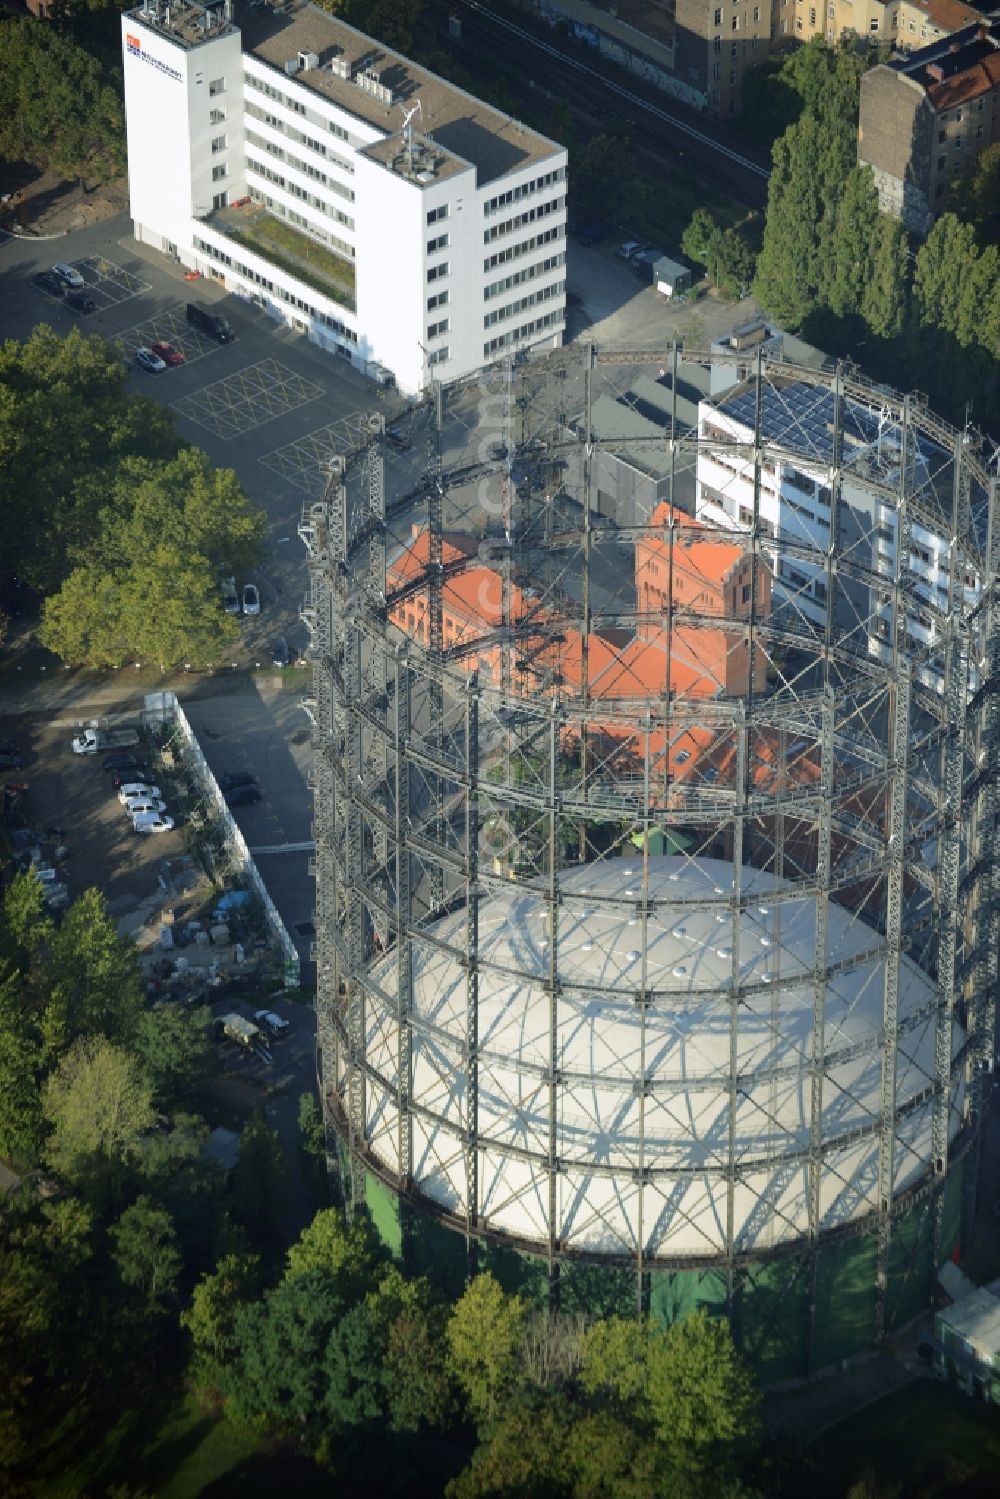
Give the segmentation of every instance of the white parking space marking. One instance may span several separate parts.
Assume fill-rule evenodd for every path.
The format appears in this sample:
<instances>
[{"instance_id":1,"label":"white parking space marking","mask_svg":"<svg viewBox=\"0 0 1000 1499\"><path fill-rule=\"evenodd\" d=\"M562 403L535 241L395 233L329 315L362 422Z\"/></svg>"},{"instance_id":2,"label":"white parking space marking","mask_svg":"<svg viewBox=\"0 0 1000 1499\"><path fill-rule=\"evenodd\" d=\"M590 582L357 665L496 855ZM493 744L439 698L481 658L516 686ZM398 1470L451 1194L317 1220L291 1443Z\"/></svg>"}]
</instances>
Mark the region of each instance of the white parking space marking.
<instances>
[{"instance_id":1,"label":"white parking space marking","mask_svg":"<svg viewBox=\"0 0 1000 1499\"><path fill-rule=\"evenodd\" d=\"M267 359L172 403L179 414L202 425L216 436L225 439L236 437L323 395L324 390L273 359Z\"/></svg>"},{"instance_id":2,"label":"white parking space marking","mask_svg":"<svg viewBox=\"0 0 1000 1499\"><path fill-rule=\"evenodd\" d=\"M301 490L312 493L325 484L327 468L332 455L350 451L357 437L356 422L348 419L322 427L293 442L260 457L259 462Z\"/></svg>"},{"instance_id":3,"label":"white parking space marking","mask_svg":"<svg viewBox=\"0 0 1000 1499\"><path fill-rule=\"evenodd\" d=\"M121 303L153 289L150 284L133 275L117 264L97 255L73 263L86 282L86 291L98 304L98 310L102 310Z\"/></svg>"},{"instance_id":4,"label":"white parking space marking","mask_svg":"<svg viewBox=\"0 0 1000 1499\"><path fill-rule=\"evenodd\" d=\"M191 363L221 349L219 344L195 331L187 321L184 304L178 304L144 322L127 328L114 336L114 340L122 349L124 357L130 358L139 347L148 347L153 343L166 341L172 343L184 354L186 363Z\"/></svg>"}]
</instances>

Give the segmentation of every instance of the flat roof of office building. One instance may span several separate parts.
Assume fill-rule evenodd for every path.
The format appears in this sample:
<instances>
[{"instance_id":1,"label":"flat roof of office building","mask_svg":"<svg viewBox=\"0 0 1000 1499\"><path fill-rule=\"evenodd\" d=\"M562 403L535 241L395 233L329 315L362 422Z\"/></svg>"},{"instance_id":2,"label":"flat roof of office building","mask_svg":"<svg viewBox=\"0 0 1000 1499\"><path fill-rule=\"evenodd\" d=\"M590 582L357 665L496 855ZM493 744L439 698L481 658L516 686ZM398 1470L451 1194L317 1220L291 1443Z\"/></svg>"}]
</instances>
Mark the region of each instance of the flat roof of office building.
<instances>
[{"instance_id":1,"label":"flat roof of office building","mask_svg":"<svg viewBox=\"0 0 1000 1499\"><path fill-rule=\"evenodd\" d=\"M413 126L451 155L469 162L477 169L479 187L563 150L559 145L331 15L302 0L292 0L281 6L241 7L236 11L245 51L284 74L286 64L309 52L319 57L319 66L295 72L295 82L316 92L354 116L393 135L403 126L403 107L421 104ZM393 92L391 104L329 68L335 59L353 74L363 71L377 76L380 83Z\"/></svg>"}]
</instances>

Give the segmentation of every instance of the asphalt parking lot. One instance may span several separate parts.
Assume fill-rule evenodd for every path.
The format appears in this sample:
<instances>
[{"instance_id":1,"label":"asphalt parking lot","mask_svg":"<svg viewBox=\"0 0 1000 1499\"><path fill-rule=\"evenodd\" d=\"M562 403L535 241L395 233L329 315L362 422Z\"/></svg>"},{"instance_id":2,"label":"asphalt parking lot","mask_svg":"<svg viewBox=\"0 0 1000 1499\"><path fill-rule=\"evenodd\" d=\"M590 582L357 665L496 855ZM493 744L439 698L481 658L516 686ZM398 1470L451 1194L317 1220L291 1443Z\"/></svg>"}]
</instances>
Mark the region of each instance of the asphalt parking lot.
<instances>
[{"instance_id":1,"label":"asphalt parking lot","mask_svg":"<svg viewBox=\"0 0 1000 1499\"><path fill-rule=\"evenodd\" d=\"M175 859L184 852L183 829L147 836L136 835L117 797L112 775L102 769L103 756L85 757L74 755L69 745L76 728L74 719L31 715L0 719L0 738L15 741L26 758L22 770L4 773L3 780L29 784L25 816L50 864L57 869L58 881L66 886L70 900L95 884L106 896L113 914L121 915L157 890L163 860ZM176 811L168 782L157 777L169 814ZM66 849L63 858L55 858L58 848Z\"/></svg>"},{"instance_id":2,"label":"asphalt parking lot","mask_svg":"<svg viewBox=\"0 0 1000 1499\"><path fill-rule=\"evenodd\" d=\"M47 242L6 239L0 243L0 315L6 336L24 339L38 323L47 323L62 335L75 326L119 343L133 389L173 409L182 437L204 449L218 466L233 468L248 493L268 513L267 554L258 578L264 608L261 617L244 623L246 658L260 658L272 636L283 633L294 651L305 643L297 612L306 588L306 557L296 533L303 498L322 484L321 465L337 450L336 441L364 412L383 407L375 390L348 362L320 351L303 336L277 324L249 302L227 295L208 279L187 282L180 267L132 241L130 218L122 215ZM78 267L98 310L85 316L33 285L30 278L58 260ZM186 323L188 300L219 311L230 321L236 336L231 344L218 345ZM172 342L185 356L184 363L152 376L134 365L134 350L158 341ZM309 459L305 464L287 455L305 441Z\"/></svg>"}]
</instances>

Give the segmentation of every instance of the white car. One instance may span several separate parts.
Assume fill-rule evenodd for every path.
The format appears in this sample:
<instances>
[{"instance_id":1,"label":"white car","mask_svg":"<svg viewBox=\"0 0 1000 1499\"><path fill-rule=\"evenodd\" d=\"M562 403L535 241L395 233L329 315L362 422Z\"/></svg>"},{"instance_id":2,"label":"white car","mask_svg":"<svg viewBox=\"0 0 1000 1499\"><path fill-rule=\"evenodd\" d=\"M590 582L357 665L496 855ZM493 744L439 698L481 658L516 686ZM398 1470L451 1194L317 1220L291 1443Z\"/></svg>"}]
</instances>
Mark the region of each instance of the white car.
<instances>
[{"instance_id":1,"label":"white car","mask_svg":"<svg viewBox=\"0 0 1000 1499\"><path fill-rule=\"evenodd\" d=\"M257 1024L267 1029L273 1036L278 1037L284 1035L290 1028L290 1022L272 1011L262 1009L255 1012L254 1019Z\"/></svg>"},{"instance_id":2,"label":"white car","mask_svg":"<svg viewBox=\"0 0 1000 1499\"><path fill-rule=\"evenodd\" d=\"M141 368L150 373L160 373L167 369L167 363L147 347L138 347L135 352L135 362Z\"/></svg>"},{"instance_id":3,"label":"white car","mask_svg":"<svg viewBox=\"0 0 1000 1499\"><path fill-rule=\"evenodd\" d=\"M75 290L82 289L85 285L84 279L80 272L70 265L65 263L56 263L51 268L51 273L67 285Z\"/></svg>"},{"instance_id":4,"label":"white car","mask_svg":"<svg viewBox=\"0 0 1000 1499\"><path fill-rule=\"evenodd\" d=\"M138 834L150 834L169 831L175 827L174 819L161 813L149 812L134 815L132 819L133 830Z\"/></svg>"},{"instance_id":5,"label":"white car","mask_svg":"<svg viewBox=\"0 0 1000 1499\"><path fill-rule=\"evenodd\" d=\"M121 786L118 793L119 803L124 806L132 799L138 797L147 797L157 798L163 795L159 787L143 782L131 782Z\"/></svg>"},{"instance_id":6,"label":"white car","mask_svg":"<svg viewBox=\"0 0 1000 1499\"><path fill-rule=\"evenodd\" d=\"M643 242L631 240L622 244L619 248L617 254L622 258L629 261L633 255L645 248Z\"/></svg>"},{"instance_id":7,"label":"white car","mask_svg":"<svg viewBox=\"0 0 1000 1499\"><path fill-rule=\"evenodd\" d=\"M128 799L124 805L127 815L132 816L141 813L160 813L166 810L166 803L161 799L150 796L143 795Z\"/></svg>"},{"instance_id":8,"label":"white car","mask_svg":"<svg viewBox=\"0 0 1000 1499\"><path fill-rule=\"evenodd\" d=\"M261 610L260 596L258 588L253 583L246 583L243 588L243 613L248 616L260 614Z\"/></svg>"}]
</instances>

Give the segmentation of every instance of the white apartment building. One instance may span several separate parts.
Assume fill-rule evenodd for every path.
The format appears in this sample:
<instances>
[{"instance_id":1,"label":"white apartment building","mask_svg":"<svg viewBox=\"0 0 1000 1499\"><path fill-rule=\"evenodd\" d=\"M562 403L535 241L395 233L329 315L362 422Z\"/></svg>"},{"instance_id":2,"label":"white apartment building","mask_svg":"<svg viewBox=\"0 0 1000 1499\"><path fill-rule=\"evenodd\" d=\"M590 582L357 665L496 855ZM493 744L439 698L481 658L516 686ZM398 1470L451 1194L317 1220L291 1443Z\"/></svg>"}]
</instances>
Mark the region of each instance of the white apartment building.
<instances>
[{"instance_id":1,"label":"white apartment building","mask_svg":"<svg viewBox=\"0 0 1000 1499\"><path fill-rule=\"evenodd\" d=\"M122 18L131 213L137 239L216 279L373 375L389 370L402 391L417 392L432 378L450 381L520 348L559 346L564 331L567 153L563 148L304 1L202 4L148 0Z\"/></svg>"},{"instance_id":2,"label":"white apartment building","mask_svg":"<svg viewBox=\"0 0 1000 1499\"><path fill-rule=\"evenodd\" d=\"M764 387L759 416L761 436L769 452L760 473L759 516L761 530L793 544L793 551L772 552L774 607L794 616L806 629L825 623L834 475L834 395L830 386L795 380ZM863 632L868 653L888 661L893 620L891 583L896 574L897 518L895 503L879 503L879 490L894 495L900 484L901 436L898 422L876 406L844 398L840 483L842 501L836 550L886 579L885 585L839 578L837 628ZM753 521L756 402L753 386L739 386L699 405L699 434L706 442L697 459L695 514L706 522L734 530L749 528ZM941 530L912 516L906 568L915 580L914 598L919 601L905 619L906 636L916 645L932 646L948 613L950 557L945 515L951 501L949 455L921 438L911 443L909 492L923 496L923 515L935 508L935 497L944 487ZM982 590L979 576L967 571L960 581L966 604L974 603ZM942 685L935 667L918 668L917 678L935 689ZM779 457L784 433L797 449L794 459ZM973 689L979 684L978 668L969 671ZM815 455L815 463L802 460L803 449Z\"/></svg>"}]
</instances>

